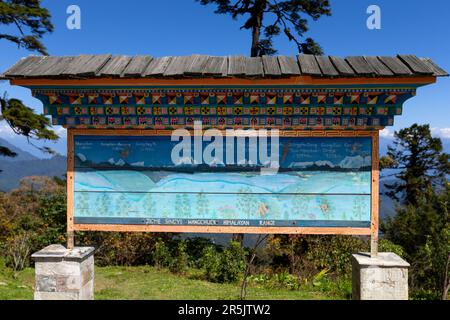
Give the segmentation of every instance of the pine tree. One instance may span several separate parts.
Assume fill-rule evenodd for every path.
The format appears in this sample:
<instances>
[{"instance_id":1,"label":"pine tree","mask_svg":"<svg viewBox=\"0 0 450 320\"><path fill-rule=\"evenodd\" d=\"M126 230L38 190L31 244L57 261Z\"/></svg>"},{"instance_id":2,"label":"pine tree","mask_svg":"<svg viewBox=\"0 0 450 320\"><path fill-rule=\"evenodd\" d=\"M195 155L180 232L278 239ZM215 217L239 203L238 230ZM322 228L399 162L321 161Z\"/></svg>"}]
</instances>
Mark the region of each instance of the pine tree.
<instances>
[{"instance_id":1,"label":"pine tree","mask_svg":"<svg viewBox=\"0 0 450 320\"><path fill-rule=\"evenodd\" d=\"M307 17L317 20L324 15L331 16L331 10L329 0L289 0L285 1L267 0L197 0L203 5L214 4L218 6L214 13L221 14L230 14L234 20L244 15L247 19L240 29L251 30L252 35L251 50L251 56L254 57L265 55L273 55L278 51L273 48L273 37L279 35L283 32L288 39L296 44L299 53L312 54L323 54L322 48L311 38L307 38L302 41L298 40L309 30L308 25ZM290 29L293 27L295 32Z\"/></svg>"},{"instance_id":2,"label":"pine tree","mask_svg":"<svg viewBox=\"0 0 450 320\"><path fill-rule=\"evenodd\" d=\"M197 196L197 211L199 215L203 218L207 217L207 216L209 213L209 209L208 200L205 195L204 193L199 193Z\"/></svg>"},{"instance_id":3,"label":"pine tree","mask_svg":"<svg viewBox=\"0 0 450 320\"><path fill-rule=\"evenodd\" d=\"M143 208L144 216L147 217L153 217L153 216L155 212L155 208L156 204L154 200L153 199L153 195L150 193L148 193L144 198Z\"/></svg>"},{"instance_id":4,"label":"pine tree","mask_svg":"<svg viewBox=\"0 0 450 320\"><path fill-rule=\"evenodd\" d=\"M382 168L386 168L397 169L399 172L394 176L398 179L392 183L386 183L385 185L388 190L387 194L392 198L405 204L417 205L419 200L428 187L441 188L446 185L447 179L446 175L450 174L450 155L444 152L440 138L432 137L430 130L429 125L423 125L413 124L411 127L395 132L393 146L388 147L387 157L383 157L380 161Z\"/></svg>"},{"instance_id":5,"label":"pine tree","mask_svg":"<svg viewBox=\"0 0 450 320\"><path fill-rule=\"evenodd\" d=\"M183 194L182 199L183 217L188 218L192 217L191 216L191 210L190 199L188 195L187 194Z\"/></svg>"},{"instance_id":6,"label":"pine tree","mask_svg":"<svg viewBox=\"0 0 450 320\"><path fill-rule=\"evenodd\" d=\"M45 33L52 32L54 28L50 20L51 16L48 10L41 7L41 0L4 0L0 2L0 24L17 28L17 34L7 33L0 33L0 40L3 39L14 43L21 47L31 51L36 51L44 55L48 55L45 47L40 40Z\"/></svg>"},{"instance_id":7,"label":"pine tree","mask_svg":"<svg viewBox=\"0 0 450 320\"><path fill-rule=\"evenodd\" d=\"M450 184L447 177L450 172L449 155L443 152L441 139L432 136L428 125L414 125L395 133L394 146L390 146L388 150L388 156L382 161L385 167L397 169L395 182L387 186L390 190L388 194L395 199L400 201L401 206L397 208L395 216L382 222L381 228L386 238L403 247L407 260L411 262L410 277L410 283L414 296L424 298L436 298L445 297L449 287L448 264L450 253Z\"/></svg>"},{"instance_id":8,"label":"pine tree","mask_svg":"<svg viewBox=\"0 0 450 320\"><path fill-rule=\"evenodd\" d=\"M48 10L41 7L41 0L4 0L0 2L0 24L6 27L11 32L5 33L0 33L0 40L6 40L14 43L21 47L31 51L36 51L47 56L47 50L41 41L42 35L53 31L53 26L50 20L50 14ZM16 134L24 136L28 139L40 139L57 141L58 137L50 128L50 122L45 116L34 113L33 109L26 107L19 99L7 99L5 94L4 98L0 98L0 121L5 120ZM0 155L13 157L17 155L5 146L0 146ZM49 147L38 148L45 152L54 153ZM14 35L13 31L15 28L17 32Z\"/></svg>"},{"instance_id":9,"label":"pine tree","mask_svg":"<svg viewBox=\"0 0 450 320\"><path fill-rule=\"evenodd\" d=\"M84 192L80 192L75 194L75 215L78 216L87 216L89 213L89 204L88 193Z\"/></svg>"}]
</instances>

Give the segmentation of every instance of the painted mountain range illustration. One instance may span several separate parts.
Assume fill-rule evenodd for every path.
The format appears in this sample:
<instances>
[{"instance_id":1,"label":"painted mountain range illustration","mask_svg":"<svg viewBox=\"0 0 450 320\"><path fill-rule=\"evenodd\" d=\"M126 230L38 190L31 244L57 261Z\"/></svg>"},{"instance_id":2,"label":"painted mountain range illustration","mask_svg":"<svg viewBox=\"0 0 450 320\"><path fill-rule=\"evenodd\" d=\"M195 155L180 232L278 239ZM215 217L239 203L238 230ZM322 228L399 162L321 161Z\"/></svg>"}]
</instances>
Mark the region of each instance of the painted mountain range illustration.
<instances>
[{"instance_id":1,"label":"painted mountain range illustration","mask_svg":"<svg viewBox=\"0 0 450 320\"><path fill-rule=\"evenodd\" d=\"M247 158L228 164L218 157L212 157L210 163L203 163L192 156L180 157L174 162L171 158L172 143L160 138L156 144L151 141L152 137L142 137L120 141L94 140L85 138L75 143L75 180L75 217L93 218L150 219L170 218L179 219L237 219L250 220L259 219L279 221L353 221L370 222L371 152L371 139L301 139L281 140L280 167L272 174L261 174L262 169L267 167L268 163L261 163L249 157L250 147L244 150Z\"/></svg>"},{"instance_id":2,"label":"painted mountain range illustration","mask_svg":"<svg viewBox=\"0 0 450 320\"><path fill-rule=\"evenodd\" d=\"M162 166L146 165L146 161L140 161L129 163L125 160L120 158L118 159L110 158L108 161L95 163L87 159L85 155L79 152L75 156L75 167L88 167L97 169L128 168L132 168L138 170L156 171L165 170L186 172L205 171L221 171L225 172L236 171L253 171L268 167L268 164L263 165L254 163L249 160L242 160L235 164L225 164L222 160L215 158L210 163L196 163L192 157L184 157L174 164L170 163ZM321 160L305 162L293 162L285 166L278 167L279 171L283 172L290 171L358 171L370 171L372 166L372 160L370 156L348 156L336 164L328 160ZM185 170L191 168L196 170Z\"/></svg>"}]
</instances>

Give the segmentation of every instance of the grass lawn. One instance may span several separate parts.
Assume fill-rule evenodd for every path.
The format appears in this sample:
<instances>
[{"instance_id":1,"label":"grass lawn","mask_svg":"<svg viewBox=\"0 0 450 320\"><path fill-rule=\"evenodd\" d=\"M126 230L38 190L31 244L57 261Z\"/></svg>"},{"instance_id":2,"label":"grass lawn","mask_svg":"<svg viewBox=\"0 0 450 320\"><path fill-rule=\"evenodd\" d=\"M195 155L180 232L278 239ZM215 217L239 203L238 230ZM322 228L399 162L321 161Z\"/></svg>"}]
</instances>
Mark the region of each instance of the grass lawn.
<instances>
[{"instance_id":1,"label":"grass lawn","mask_svg":"<svg viewBox=\"0 0 450 320\"><path fill-rule=\"evenodd\" d=\"M189 299L225 300L230 299L239 299L240 284L218 284L196 279L195 271L186 276L175 275L166 270L159 270L149 266L140 267L95 267L95 299L101 300L110 299ZM312 287L308 287L298 290L292 290L281 288L268 288L263 286L251 285L247 291L247 299L261 300L266 299L346 299L345 290L329 289L325 290ZM15 274L9 269L0 267L0 300L11 299L33 299L34 269L28 268Z\"/></svg>"}]
</instances>

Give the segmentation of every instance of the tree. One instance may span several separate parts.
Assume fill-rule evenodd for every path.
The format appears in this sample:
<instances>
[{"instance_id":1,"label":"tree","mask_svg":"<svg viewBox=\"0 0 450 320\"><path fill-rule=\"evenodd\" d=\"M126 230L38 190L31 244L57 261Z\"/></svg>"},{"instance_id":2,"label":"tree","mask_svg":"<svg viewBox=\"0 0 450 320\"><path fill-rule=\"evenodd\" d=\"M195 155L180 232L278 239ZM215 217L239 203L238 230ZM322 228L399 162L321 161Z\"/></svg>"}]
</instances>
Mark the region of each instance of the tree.
<instances>
[{"instance_id":1,"label":"tree","mask_svg":"<svg viewBox=\"0 0 450 320\"><path fill-rule=\"evenodd\" d=\"M0 25L11 26L16 27L19 34L0 33L0 40L2 39L10 41L17 44L19 48L21 47L31 51L36 51L44 55L48 55L45 47L40 40L45 33L53 31L53 26L50 20L51 16L48 10L41 7L40 0L2 0L0 3Z\"/></svg>"},{"instance_id":2,"label":"tree","mask_svg":"<svg viewBox=\"0 0 450 320\"><path fill-rule=\"evenodd\" d=\"M407 260L411 263L410 274L410 284L414 295L421 297L436 298L445 297L449 287L448 274L448 261L450 253L450 183L443 190L439 191L434 190L429 186L420 197L416 205L409 204L405 206L397 208L395 216L382 223L381 228L386 238L404 249Z\"/></svg>"},{"instance_id":3,"label":"tree","mask_svg":"<svg viewBox=\"0 0 450 320\"><path fill-rule=\"evenodd\" d=\"M53 26L50 20L50 14L48 10L41 7L40 0L2 0L0 3L0 25L7 26L9 31L16 28L19 35L10 33L0 33L0 40L6 40L17 44L19 48L24 48L31 51L36 51L42 54L47 55L46 47L42 44L41 39L44 34L53 31ZM7 99L5 95L0 101L1 110L0 121L4 119L16 134L24 136L28 139L38 139L57 140L58 136L50 129L50 121L43 115L35 114L33 110L27 107L19 99ZM12 157L16 156L16 154L4 146L0 146L0 155ZM42 151L54 153L49 147L38 148Z\"/></svg>"},{"instance_id":4,"label":"tree","mask_svg":"<svg viewBox=\"0 0 450 320\"><path fill-rule=\"evenodd\" d=\"M0 108L1 112L0 119L6 121L13 131L15 133L26 137L31 144L30 139L47 140L57 141L59 137L53 130L49 129L51 124L48 118L41 114L37 114L30 108L24 105L22 101L18 99L0 99ZM9 156L15 156L14 152L10 151L8 148L0 146L0 155ZM53 153L53 150L47 147L36 147L44 152Z\"/></svg>"},{"instance_id":5,"label":"tree","mask_svg":"<svg viewBox=\"0 0 450 320\"><path fill-rule=\"evenodd\" d=\"M417 205L421 197L428 187L441 188L447 183L447 179L446 175L450 174L450 155L444 152L440 138L432 137L430 130L429 125L423 125L413 124L411 127L395 132L393 146L388 147L387 157L383 157L380 161L381 167L395 169L400 171L394 175L398 179L392 183L386 183L385 185L388 190L387 195L396 200L406 204Z\"/></svg>"},{"instance_id":6,"label":"tree","mask_svg":"<svg viewBox=\"0 0 450 320\"><path fill-rule=\"evenodd\" d=\"M268 0L198 0L202 5L217 4L216 14L230 14L234 20L244 15L247 19L240 29L251 30L252 34L251 52L251 56L254 57L265 55L272 55L277 52L273 47L272 37L280 35L283 32L289 40L296 44L299 53L312 54L323 54L322 48L311 38L307 38L302 41L298 40L309 30L308 25L308 20L304 17L307 16L315 21L324 15L331 16L331 8L328 0L290 0L284 1ZM264 38L260 37L262 32ZM293 27L295 32L290 29Z\"/></svg>"},{"instance_id":7,"label":"tree","mask_svg":"<svg viewBox=\"0 0 450 320\"><path fill-rule=\"evenodd\" d=\"M450 172L449 155L443 152L441 139L432 137L428 125L421 125L415 124L396 133L393 145L388 147L388 156L379 161L383 168L392 168L398 171L395 175L397 180L390 184L386 185L389 189L388 195L395 199L400 201L401 206L396 209L396 215L388 219L381 224L381 229L384 233L385 237L403 248L407 258L411 263L411 271L410 284L415 296L434 298L445 297L448 286L448 269L447 265L450 252L450 184L447 177Z\"/></svg>"}]
</instances>

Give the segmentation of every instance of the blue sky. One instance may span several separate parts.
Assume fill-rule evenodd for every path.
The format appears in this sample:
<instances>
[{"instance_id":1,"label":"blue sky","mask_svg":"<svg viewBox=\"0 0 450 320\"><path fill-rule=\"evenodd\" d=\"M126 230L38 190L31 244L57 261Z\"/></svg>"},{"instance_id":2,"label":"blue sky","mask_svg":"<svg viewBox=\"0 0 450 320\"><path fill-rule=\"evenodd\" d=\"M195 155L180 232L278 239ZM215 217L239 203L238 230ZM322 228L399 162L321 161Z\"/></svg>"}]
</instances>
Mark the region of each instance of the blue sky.
<instances>
[{"instance_id":1,"label":"blue sky","mask_svg":"<svg viewBox=\"0 0 450 320\"><path fill-rule=\"evenodd\" d=\"M235 21L227 15L215 15L213 6L202 6L194 0L175 0L153 1L135 0L119 1L97 0L43 0L42 4L50 10L55 31L45 36L43 41L51 55L76 55L84 53L106 53L131 55L138 54L148 54L153 56L174 55L189 55L194 53L216 55L249 54L250 32L239 29L241 21ZM342 56L355 55L380 55L413 54L423 57L430 57L443 68L450 72L450 28L447 23L450 16L450 0L435 0L428 2L417 0L331 0L333 15L310 23L310 32L306 35L312 37L322 45L326 54ZM410 125L415 122L430 124L436 134L450 139L450 78L439 78L437 83L419 89L417 96L405 103L403 115L396 118L395 126L382 133L389 138L393 131ZM0 70L4 71L19 59L32 53L25 50L18 50L14 44L0 40ZM32 97L28 89L9 86L7 82L0 82L0 93L7 91L10 97L20 98L30 106L42 113L42 104ZM66 9L71 3L81 7L82 30L68 30L66 26ZM371 3L381 7L381 30L369 30L366 26L367 15L366 10ZM281 35L274 41L280 55L296 55L296 47ZM34 153L33 148L27 146L23 139L13 136L4 124L0 122L0 136ZM65 129L56 128L63 138L55 145L51 144L58 152L65 153Z\"/></svg>"}]
</instances>

